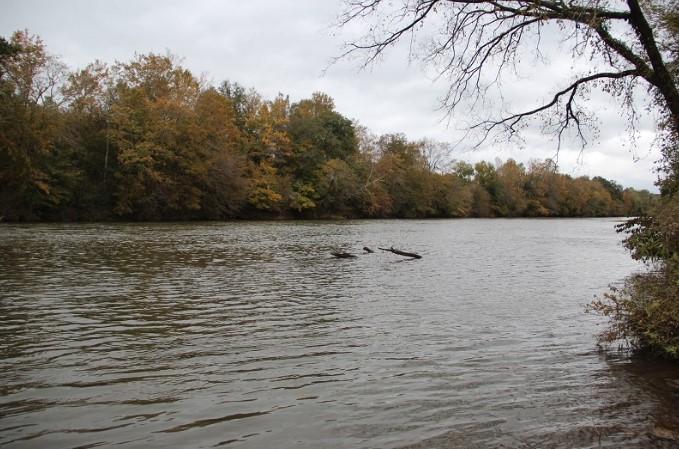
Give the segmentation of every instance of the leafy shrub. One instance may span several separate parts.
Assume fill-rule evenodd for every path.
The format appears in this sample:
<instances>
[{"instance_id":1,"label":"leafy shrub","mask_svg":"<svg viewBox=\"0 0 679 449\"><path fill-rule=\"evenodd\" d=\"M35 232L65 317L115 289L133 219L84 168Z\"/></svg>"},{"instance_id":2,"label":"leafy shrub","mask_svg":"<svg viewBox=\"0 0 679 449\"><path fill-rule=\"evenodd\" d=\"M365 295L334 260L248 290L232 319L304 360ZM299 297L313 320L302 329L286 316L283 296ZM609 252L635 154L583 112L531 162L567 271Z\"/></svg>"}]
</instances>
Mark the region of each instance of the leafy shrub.
<instances>
[{"instance_id":1,"label":"leafy shrub","mask_svg":"<svg viewBox=\"0 0 679 449\"><path fill-rule=\"evenodd\" d=\"M627 278L622 289L613 288L601 299L596 299L590 306L591 310L610 318L609 327L599 335L600 342L609 344L621 340L627 341L633 349L673 359L679 360L679 195L675 195L664 200L654 217L640 217L628 221L618 227L618 231L629 234L623 243L631 252L633 258L647 262L651 269L644 273L633 275Z\"/></svg>"}]
</instances>

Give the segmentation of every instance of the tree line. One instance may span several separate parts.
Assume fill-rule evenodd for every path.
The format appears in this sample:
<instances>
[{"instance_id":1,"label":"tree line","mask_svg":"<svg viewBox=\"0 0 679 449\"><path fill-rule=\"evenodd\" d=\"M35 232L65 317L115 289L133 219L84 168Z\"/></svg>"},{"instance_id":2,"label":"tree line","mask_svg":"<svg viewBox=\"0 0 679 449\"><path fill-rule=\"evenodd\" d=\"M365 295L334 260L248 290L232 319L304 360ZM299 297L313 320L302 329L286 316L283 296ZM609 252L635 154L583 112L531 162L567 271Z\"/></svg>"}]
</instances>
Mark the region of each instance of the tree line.
<instances>
[{"instance_id":1,"label":"tree line","mask_svg":"<svg viewBox=\"0 0 679 449\"><path fill-rule=\"evenodd\" d=\"M236 218L422 217L545 217L634 216L646 214L657 198L646 190L639 191L600 177L573 177L558 172L553 160L531 161L526 166L513 160L488 162L447 161L451 145L427 140L413 141L401 134L374 136L336 110L333 99L321 92L294 103L282 93L272 100L229 80L215 87L195 76L172 55L138 54L130 61L110 65L97 61L80 70L69 71L62 62L48 52L41 38L19 30L8 39L0 38L0 213L5 221L146 220L214 220Z\"/></svg>"}]
</instances>

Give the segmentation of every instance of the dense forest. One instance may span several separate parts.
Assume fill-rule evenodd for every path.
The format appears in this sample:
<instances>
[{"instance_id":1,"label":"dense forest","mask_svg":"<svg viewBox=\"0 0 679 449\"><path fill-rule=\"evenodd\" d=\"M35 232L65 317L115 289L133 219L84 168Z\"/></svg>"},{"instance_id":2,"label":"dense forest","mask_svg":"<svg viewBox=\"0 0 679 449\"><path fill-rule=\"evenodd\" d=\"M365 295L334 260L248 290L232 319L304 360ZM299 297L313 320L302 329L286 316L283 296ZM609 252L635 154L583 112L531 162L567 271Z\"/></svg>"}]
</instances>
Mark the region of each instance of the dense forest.
<instances>
[{"instance_id":1,"label":"dense forest","mask_svg":"<svg viewBox=\"0 0 679 449\"><path fill-rule=\"evenodd\" d=\"M236 218L413 217L534 217L627 216L644 214L656 199L654 194L623 187L611 180L560 174L553 160L531 161L526 166L513 160L475 163L448 160L450 145L431 141L412 141L400 133L375 137L336 110L332 98L320 92L295 103L282 94L269 101L253 90L228 81L213 87L194 75L170 55L140 54L129 62L110 65L97 61L79 71L71 71L48 51L40 38L22 30L0 41L0 215L6 221L65 220L210 220Z\"/></svg>"}]
</instances>

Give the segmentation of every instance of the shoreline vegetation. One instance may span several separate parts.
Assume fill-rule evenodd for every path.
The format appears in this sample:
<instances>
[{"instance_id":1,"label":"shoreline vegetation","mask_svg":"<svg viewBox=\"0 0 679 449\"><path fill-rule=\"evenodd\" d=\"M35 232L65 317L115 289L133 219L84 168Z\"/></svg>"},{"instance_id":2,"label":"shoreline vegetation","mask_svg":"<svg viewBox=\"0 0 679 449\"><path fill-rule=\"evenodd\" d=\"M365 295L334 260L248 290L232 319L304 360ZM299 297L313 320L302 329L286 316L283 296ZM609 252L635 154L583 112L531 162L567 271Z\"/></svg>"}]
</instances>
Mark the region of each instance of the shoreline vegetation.
<instances>
[{"instance_id":1,"label":"shoreline vegetation","mask_svg":"<svg viewBox=\"0 0 679 449\"><path fill-rule=\"evenodd\" d=\"M48 51L40 38L25 31L17 31L8 40L0 39L0 214L2 222L139 221L166 221L252 219L432 218L495 217L591 217L644 215L653 208L658 196L645 190L626 189L614 181L598 177L573 177L558 172L554 160L533 160L524 165L513 160L472 163L450 159L451 145L428 140L412 141L401 134L373 135L335 110L333 99L321 92L293 104L283 93L268 101L252 89L227 81L213 87L192 74L171 55L143 54L125 63L106 64L98 61L73 72Z\"/></svg>"},{"instance_id":2,"label":"shoreline vegetation","mask_svg":"<svg viewBox=\"0 0 679 449\"><path fill-rule=\"evenodd\" d=\"M601 298L596 299L590 304L589 309L609 318L609 326L599 334L599 341L607 346L625 342L629 348L638 353L679 361L679 195L661 197L661 204L652 217L641 217L629 220L617 226L618 231L627 234L624 244L630 251L633 258L644 262L649 267L648 271L630 275L620 288L613 288Z\"/></svg>"}]
</instances>

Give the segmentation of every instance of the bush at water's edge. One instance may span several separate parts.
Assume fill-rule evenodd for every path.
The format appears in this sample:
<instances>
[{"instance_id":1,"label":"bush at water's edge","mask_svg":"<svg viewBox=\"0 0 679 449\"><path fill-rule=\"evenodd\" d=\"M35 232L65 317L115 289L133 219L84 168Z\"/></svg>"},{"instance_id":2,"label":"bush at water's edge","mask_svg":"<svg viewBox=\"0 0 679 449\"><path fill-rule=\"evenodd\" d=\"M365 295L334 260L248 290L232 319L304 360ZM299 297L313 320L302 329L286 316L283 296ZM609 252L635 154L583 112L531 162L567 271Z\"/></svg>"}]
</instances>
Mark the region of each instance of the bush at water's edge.
<instances>
[{"instance_id":1,"label":"bush at water's edge","mask_svg":"<svg viewBox=\"0 0 679 449\"><path fill-rule=\"evenodd\" d=\"M634 350L679 361L679 195L674 195L665 199L656 216L633 219L620 226L617 230L628 233L625 243L635 259L643 260L651 265L653 269L645 273L633 275L627 278L623 287L619 289L612 288L603 298L592 302L590 309L610 318L609 327L598 336L602 343L610 343L620 340L626 340Z\"/></svg>"}]
</instances>

